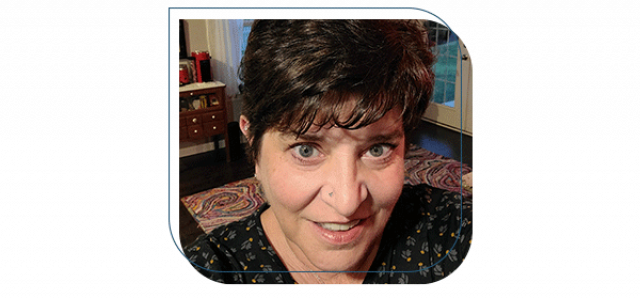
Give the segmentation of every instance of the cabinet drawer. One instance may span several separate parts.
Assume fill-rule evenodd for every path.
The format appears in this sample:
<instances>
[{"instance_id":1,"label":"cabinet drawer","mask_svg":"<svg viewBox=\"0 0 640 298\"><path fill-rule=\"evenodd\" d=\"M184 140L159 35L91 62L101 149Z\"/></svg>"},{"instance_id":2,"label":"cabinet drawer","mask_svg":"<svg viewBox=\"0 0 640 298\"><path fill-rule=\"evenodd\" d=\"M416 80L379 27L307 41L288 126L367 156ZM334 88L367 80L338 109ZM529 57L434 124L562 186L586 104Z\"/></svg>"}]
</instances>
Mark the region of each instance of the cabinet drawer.
<instances>
[{"instance_id":1,"label":"cabinet drawer","mask_svg":"<svg viewBox=\"0 0 640 298\"><path fill-rule=\"evenodd\" d=\"M181 140L187 139L189 138L188 131L187 127L185 125L184 127L180 127L179 138Z\"/></svg>"},{"instance_id":2,"label":"cabinet drawer","mask_svg":"<svg viewBox=\"0 0 640 298\"><path fill-rule=\"evenodd\" d=\"M204 113L202 117L202 122L205 123L217 121L223 121L224 119L224 111L216 111L218 112L214 112Z\"/></svg>"},{"instance_id":3,"label":"cabinet drawer","mask_svg":"<svg viewBox=\"0 0 640 298\"><path fill-rule=\"evenodd\" d=\"M187 127L188 135L190 139L196 139L200 138L204 136L204 133L202 125L191 125Z\"/></svg>"},{"instance_id":4,"label":"cabinet drawer","mask_svg":"<svg viewBox=\"0 0 640 298\"><path fill-rule=\"evenodd\" d=\"M201 124L202 122L202 115L200 114L196 114L198 115L193 115L185 117L184 118L185 125L188 125L186 126ZM182 127L182 122L181 125Z\"/></svg>"},{"instance_id":5,"label":"cabinet drawer","mask_svg":"<svg viewBox=\"0 0 640 298\"><path fill-rule=\"evenodd\" d=\"M203 127L205 136L211 136L224 133L225 131L225 127L224 122L210 122L202 125Z\"/></svg>"},{"instance_id":6,"label":"cabinet drawer","mask_svg":"<svg viewBox=\"0 0 640 298\"><path fill-rule=\"evenodd\" d=\"M225 87L217 87L213 88L207 88L198 90L188 91L184 91L179 93L179 96L182 97L196 96L204 94L217 94L219 95L223 93Z\"/></svg>"}]
</instances>

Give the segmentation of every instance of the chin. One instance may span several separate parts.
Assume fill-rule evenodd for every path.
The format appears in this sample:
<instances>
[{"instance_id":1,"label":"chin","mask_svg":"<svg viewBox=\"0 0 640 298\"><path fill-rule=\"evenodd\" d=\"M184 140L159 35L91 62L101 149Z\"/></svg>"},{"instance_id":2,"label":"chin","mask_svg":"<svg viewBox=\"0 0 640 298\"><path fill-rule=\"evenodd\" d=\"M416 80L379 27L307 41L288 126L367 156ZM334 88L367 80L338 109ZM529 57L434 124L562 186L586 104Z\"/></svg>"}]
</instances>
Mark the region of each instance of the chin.
<instances>
[{"instance_id":1,"label":"chin","mask_svg":"<svg viewBox=\"0 0 640 298\"><path fill-rule=\"evenodd\" d=\"M374 241L366 244L368 245L357 246L350 249L330 250L313 253L314 257L311 258L312 263L318 268L324 271L368 271L370 266L369 262L373 261L373 258L377 249L378 244ZM375 251L371 251L374 247ZM370 256L372 259L368 260Z\"/></svg>"}]
</instances>

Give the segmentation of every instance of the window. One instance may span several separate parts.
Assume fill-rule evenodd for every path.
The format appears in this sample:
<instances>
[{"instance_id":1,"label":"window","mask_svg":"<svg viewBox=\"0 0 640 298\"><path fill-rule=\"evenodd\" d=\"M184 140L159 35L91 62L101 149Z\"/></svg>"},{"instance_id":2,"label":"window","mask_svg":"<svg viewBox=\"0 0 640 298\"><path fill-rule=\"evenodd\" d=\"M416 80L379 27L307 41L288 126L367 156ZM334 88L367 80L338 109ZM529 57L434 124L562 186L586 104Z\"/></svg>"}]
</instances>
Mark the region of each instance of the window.
<instances>
[{"instance_id":1,"label":"window","mask_svg":"<svg viewBox=\"0 0 640 298\"><path fill-rule=\"evenodd\" d=\"M248 37L251 30L251 27L253 23L253 19L246 19L244 20L243 21L243 36L241 46L241 57L245 56L244 55L247 44Z\"/></svg>"},{"instance_id":2,"label":"window","mask_svg":"<svg viewBox=\"0 0 640 298\"><path fill-rule=\"evenodd\" d=\"M427 21L426 25L429 31L429 37L431 41L435 42L434 54L436 55L436 62L433 67L436 77L433 97L431 102L445 105L450 107L454 107L456 76L458 57L458 37L445 26L431 21Z\"/></svg>"}]
</instances>

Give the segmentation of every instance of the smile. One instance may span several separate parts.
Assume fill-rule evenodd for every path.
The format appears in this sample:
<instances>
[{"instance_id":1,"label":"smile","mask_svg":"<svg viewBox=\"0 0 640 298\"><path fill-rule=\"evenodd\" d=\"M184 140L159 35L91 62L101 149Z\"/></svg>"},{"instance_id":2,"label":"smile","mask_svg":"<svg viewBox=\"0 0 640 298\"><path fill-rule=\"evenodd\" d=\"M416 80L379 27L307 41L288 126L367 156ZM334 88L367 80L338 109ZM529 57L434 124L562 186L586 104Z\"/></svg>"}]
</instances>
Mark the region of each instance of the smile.
<instances>
[{"instance_id":1,"label":"smile","mask_svg":"<svg viewBox=\"0 0 640 298\"><path fill-rule=\"evenodd\" d=\"M368 224L367 225L368 219L360 219L358 220L354 220L346 223L324 222L317 222L313 225L315 233L323 242L333 246L339 246L353 244L359 239Z\"/></svg>"},{"instance_id":2,"label":"smile","mask_svg":"<svg viewBox=\"0 0 640 298\"><path fill-rule=\"evenodd\" d=\"M317 223L318 225L324 229L331 231L346 231L351 229L355 226L359 224L361 220L357 220L352 222L344 224L336 223Z\"/></svg>"}]
</instances>

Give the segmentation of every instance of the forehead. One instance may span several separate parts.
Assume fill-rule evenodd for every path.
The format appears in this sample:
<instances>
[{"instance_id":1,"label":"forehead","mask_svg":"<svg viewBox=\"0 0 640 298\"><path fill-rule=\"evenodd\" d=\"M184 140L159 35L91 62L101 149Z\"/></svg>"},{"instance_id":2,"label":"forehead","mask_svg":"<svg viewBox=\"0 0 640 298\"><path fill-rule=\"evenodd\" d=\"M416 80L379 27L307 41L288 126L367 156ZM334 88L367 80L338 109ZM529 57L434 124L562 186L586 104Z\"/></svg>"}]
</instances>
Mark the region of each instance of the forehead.
<instances>
[{"instance_id":1,"label":"forehead","mask_svg":"<svg viewBox=\"0 0 640 298\"><path fill-rule=\"evenodd\" d=\"M404 132L401 114L397 108L385 113L385 115L376 122L357 128L342 128L338 127L334 124L328 124L321 126L314 124L304 134L299 134L294 131L285 131L281 133L281 137L288 139L292 139L308 141L337 141L353 140L363 142L380 141L380 142L398 139L404 137Z\"/></svg>"}]
</instances>

